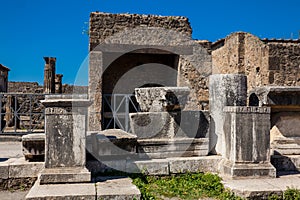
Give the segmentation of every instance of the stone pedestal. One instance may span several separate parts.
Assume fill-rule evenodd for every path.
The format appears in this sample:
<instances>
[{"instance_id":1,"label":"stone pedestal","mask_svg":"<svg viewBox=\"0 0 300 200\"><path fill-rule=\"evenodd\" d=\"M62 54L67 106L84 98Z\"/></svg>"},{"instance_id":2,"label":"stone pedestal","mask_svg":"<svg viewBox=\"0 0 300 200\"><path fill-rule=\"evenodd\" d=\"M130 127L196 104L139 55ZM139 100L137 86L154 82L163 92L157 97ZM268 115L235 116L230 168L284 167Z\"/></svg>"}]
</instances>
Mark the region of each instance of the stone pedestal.
<instances>
[{"instance_id":1,"label":"stone pedestal","mask_svg":"<svg viewBox=\"0 0 300 200\"><path fill-rule=\"evenodd\" d=\"M276 177L276 171L270 162L270 108L264 107L224 107L224 114L225 117L223 131L224 129L225 162L223 166L223 172L224 174L234 178L247 177L259 177L263 176L272 177Z\"/></svg>"},{"instance_id":2,"label":"stone pedestal","mask_svg":"<svg viewBox=\"0 0 300 200\"><path fill-rule=\"evenodd\" d=\"M30 134L22 136L22 150L26 160L33 161L44 161L45 153L45 134Z\"/></svg>"},{"instance_id":3,"label":"stone pedestal","mask_svg":"<svg viewBox=\"0 0 300 200\"><path fill-rule=\"evenodd\" d=\"M224 139L225 141L224 135L223 128L225 117L223 110L224 106L246 106L247 98L247 76L240 74L217 74L209 76L209 90L210 98L209 96L211 118L210 125L209 147L209 151L214 154L221 154L223 157L225 152L224 145Z\"/></svg>"},{"instance_id":4,"label":"stone pedestal","mask_svg":"<svg viewBox=\"0 0 300 200\"><path fill-rule=\"evenodd\" d=\"M40 184L55 183L90 182L91 180L90 173L85 169L86 155L85 149L86 141L86 128L87 108L90 104L90 101L80 96L64 95L50 95L42 102L45 106L45 118L46 124L45 128L46 136L46 141L45 170L41 173L40 180Z\"/></svg>"}]
</instances>

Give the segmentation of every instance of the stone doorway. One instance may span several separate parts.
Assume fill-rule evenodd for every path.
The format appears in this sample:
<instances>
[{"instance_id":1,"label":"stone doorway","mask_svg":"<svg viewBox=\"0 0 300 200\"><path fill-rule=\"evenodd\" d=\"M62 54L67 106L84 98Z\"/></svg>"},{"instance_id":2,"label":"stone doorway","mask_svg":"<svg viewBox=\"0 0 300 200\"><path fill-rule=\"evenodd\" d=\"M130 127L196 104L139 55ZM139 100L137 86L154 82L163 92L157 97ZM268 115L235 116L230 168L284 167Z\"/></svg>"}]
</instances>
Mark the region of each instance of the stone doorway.
<instances>
[{"instance_id":1,"label":"stone doorway","mask_svg":"<svg viewBox=\"0 0 300 200\"><path fill-rule=\"evenodd\" d=\"M103 53L104 63L112 61L107 67L102 76L102 111L101 116L102 125L101 123L102 130L107 129L121 129L127 132L132 132L129 123L129 113L134 113L139 111L139 107L134 95L134 89L144 87L172 86L176 86L178 73L177 73L179 57L178 55L156 49L141 50L124 54L119 56L117 53Z\"/></svg>"}]
</instances>

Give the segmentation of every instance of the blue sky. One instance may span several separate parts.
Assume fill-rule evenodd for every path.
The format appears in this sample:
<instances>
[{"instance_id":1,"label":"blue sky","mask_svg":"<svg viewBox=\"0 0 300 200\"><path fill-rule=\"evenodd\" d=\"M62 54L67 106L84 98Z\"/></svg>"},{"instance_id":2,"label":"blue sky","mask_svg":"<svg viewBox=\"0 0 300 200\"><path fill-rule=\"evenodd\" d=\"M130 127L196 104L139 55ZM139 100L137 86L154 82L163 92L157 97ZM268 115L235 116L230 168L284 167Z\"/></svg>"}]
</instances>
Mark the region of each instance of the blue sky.
<instances>
[{"instance_id":1,"label":"blue sky","mask_svg":"<svg viewBox=\"0 0 300 200\"><path fill-rule=\"evenodd\" d=\"M240 0L234 0L220 1L208 0L204 1L198 0L83 0L1 0L0 9L0 63L12 69L9 76L9 81L35 81L41 84L43 83L44 56L50 56L57 57L57 73L64 73L63 82L73 84L77 72L81 64L88 54L88 36L81 32L86 28L84 23L89 21L89 12L96 11L118 13L133 13L167 15L179 15L189 17L193 30L193 38L198 39L205 39L213 41L224 37L232 32L239 31L244 31L249 32L263 38L284 38L289 39L293 35L294 39L298 38L298 33L300 30L300 0L287 0L283 1L277 0L250 0L246 1Z\"/></svg>"}]
</instances>

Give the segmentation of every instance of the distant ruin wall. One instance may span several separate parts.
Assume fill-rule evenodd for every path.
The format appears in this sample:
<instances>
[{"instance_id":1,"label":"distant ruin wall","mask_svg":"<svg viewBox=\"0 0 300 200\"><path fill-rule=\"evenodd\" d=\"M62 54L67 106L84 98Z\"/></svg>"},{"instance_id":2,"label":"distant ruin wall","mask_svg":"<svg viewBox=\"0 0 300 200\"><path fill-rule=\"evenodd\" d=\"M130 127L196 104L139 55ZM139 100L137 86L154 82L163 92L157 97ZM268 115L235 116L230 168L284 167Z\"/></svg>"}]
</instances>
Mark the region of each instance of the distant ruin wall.
<instances>
[{"instance_id":1,"label":"distant ruin wall","mask_svg":"<svg viewBox=\"0 0 300 200\"><path fill-rule=\"evenodd\" d=\"M251 34L242 32L238 32L232 34L225 38L224 45L218 46L212 52L212 70L213 74L222 74L239 73L247 75L248 79L248 91L249 91L256 87L266 85L291 86L300 85L300 40L295 41L283 40L262 40Z\"/></svg>"}]
</instances>

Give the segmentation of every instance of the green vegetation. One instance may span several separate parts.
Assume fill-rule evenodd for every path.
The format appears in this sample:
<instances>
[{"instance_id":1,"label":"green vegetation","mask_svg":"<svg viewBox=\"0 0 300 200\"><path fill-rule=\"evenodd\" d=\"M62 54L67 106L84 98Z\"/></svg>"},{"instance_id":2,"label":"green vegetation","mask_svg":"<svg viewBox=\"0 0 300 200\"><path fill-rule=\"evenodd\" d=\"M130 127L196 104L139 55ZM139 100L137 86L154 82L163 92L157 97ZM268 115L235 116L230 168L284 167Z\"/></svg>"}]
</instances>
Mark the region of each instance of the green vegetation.
<instances>
[{"instance_id":1,"label":"green vegetation","mask_svg":"<svg viewBox=\"0 0 300 200\"><path fill-rule=\"evenodd\" d=\"M182 199L195 199L204 198L208 197L218 199L226 199L231 200L240 199L242 198L237 197L232 193L226 190L221 182L221 178L218 176L210 173L204 174L202 173L192 174L184 174L165 177L156 177L150 176L136 175L133 179L133 183L138 186L142 194L142 199L153 200L158 199L162 199L165 197L169 198L176 197Z\"/></svg>"},{"instance_id":2,"label":"green vegetation","mask_svg":"<svg viewBox=\"0 0 300 200\"><path fill-rule=\"evenodd\" d=\"M267 199L272 200L300 200L300 190L295 189L291 188L289 188L284 192L283 196L276 195L272 195Z\"/></svg>"}]
</instances>

